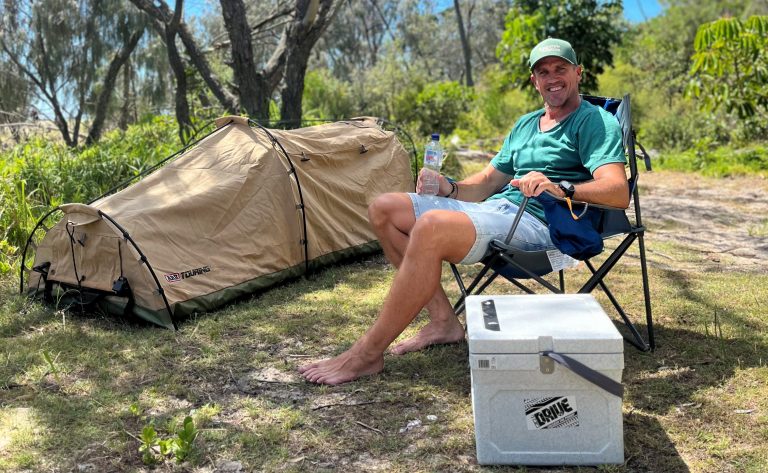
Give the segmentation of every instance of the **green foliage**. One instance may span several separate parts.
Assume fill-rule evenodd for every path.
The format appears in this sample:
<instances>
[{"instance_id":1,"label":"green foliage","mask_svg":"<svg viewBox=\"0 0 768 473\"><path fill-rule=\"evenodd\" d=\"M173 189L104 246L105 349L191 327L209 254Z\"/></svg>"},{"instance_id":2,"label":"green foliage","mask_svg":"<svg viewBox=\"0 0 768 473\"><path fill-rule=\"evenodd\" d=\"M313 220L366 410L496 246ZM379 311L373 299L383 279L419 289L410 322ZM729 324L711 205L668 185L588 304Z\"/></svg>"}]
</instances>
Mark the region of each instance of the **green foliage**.
<instances>
[{"instance_id":1,"label":"green foliage","mask_svg":"<svg viewBox=\"0 0 768 473\"><path fill-rule=\"evenodd\" d=\"M540 98L535 94L520 89L505 87L504 82L504 73L499 67L492 67L483 72L475 86L474 99L468 110L460 115L454 134L458 136L462 141L483 141L503 137L511 128L515 121L522 115L540 106ZM500 143L488 146L489 149L496 149Z\"/></svg>"},{"instance_id":2,"label":"green foliage","mask_svg":"<svg viewBox=\"0 0 768 473\"><path fill-rule=\"evenodd\" d=\"M541 40L551 37L563 39L571 43L584 70L582 89L587 92L597 90L597 76L613 63L613 54L612 49L621 39L621 2L616 0L600 2L596 0L516 0L506 17L506 28L497 47L497 56L509 74L509 82L518 87L528 86L530 73L528 61L530 50Z\"/></svg>"},{"instance_id":3,"label":"green foliage","mask_svg":"<svg viewBox=\"0 0 768 473\"><path fill-rule=\"evenodd\" d=\"M142 460L145 465L152 465L158 463L159 460L156 454L155 450L159 448L159 438L152 424L144 426L139 437L140 445L138 450L142 455Z\"/></svg>"},{"instance_id":4,"label":"green foliage","mask_svg":"<svg viewBox=\"0 0 768 473\"><path fill-rule=\"evenodd\" d=\"M38 137L16 146L0 154L0 262L0 274L10 271L18 254L38 219L52 208L65 202L87 202L101 195L123 181L132 178L180 148L175 120L167 117L157 116L148 118L124 132L117 130L107 133L98 144L80 149L68 148L62 143Z\"/></svg>"},{"instance_id":5,"label":"green foliage","mask_svg":"<svg viewBox=\"0 0 768 473\"><path fill-rule=\"evenodd\" d=\"M424 136L436 132L447 135L455 128L460 115L468 110L470 104L474 97L472 89L453 81L451 82L440 82L427 85L416 95L414 104L409 114L409 118L417 122L420 134Z\"/></svg>"},{"instance_id":6,"label":"green foliage","mask_svg":"<svg viewBox=\"0 0 768 473\"><path fill-rule=\"evenodd\" d=\"M664 153L658 157L659 168L680 171L695 172L708 176L719 177L741 175L757 175L768 176L768 147L761 145L754 145L739 149L734 149L730 146L715 146L711 139L700 139L691 148L683 151Z\"/></svg>"},{"instance_id":7,"label":"green foliage","mask_svg":"<svg viewBox=\"0 0 768 473\"><path fill-rule=\"evenodd\" d=\"M683 150L704 139L708 139L712 143L726 143L730 141L730 129L724 119L716 114L708 114L699 110L690 102L682 100L675 100L670 107L663 103L650 102L652 107L647 117L642 123L638 138L644 145L655 149L678 150Z\"/></svg>"},{"instance_id":8,"label":"green foliage","mask_svg":"<svg viewBox=\"0 0 768 473\"><path fill-rule=\"evenodd\" d=\"M692 78L687 92L698 99L702 109L709 112L717 110L722 106L728 113L735 114L742 120L746 120L756 127L755 136L763 136L767 129L763 118L756 118L768 112L768 20L768 16L751 16L745 21L731 17L723 18L701 25L697 33L694 44L696 53L692 57L691 73Z\"/></svg>"},{"instance_id":9,"label":"green foliage","mask_svg":"<svg viewBox=\"0 0 768 473\"><path fill-rule=\"evenodd\" d=\"M736 114L728 114L724 106L715 111L699 109L697 101L684 93L689 83L690 58L695 53L694 42L699 26L723 15L741 15L750 8L750 2L735 2L728 0L673 0L662 15L636 26L624 37L624 41L616 50L616 64L600 77L600 95L620 96L627 92L632 94L633 125L641 142L648 148L659 150L685 150L706 137L714 144L732 143L736 146L745 146L754 140L760 140L761 127L740 119Z\"/></svg>"},{"instance_id":10,"label":"green foliage","mask_svg":"<svg viewBox=\"0 0 768 473\"><path fill-rule=\"evenodd\" d=\"M354 101L350 85L333 77L327 69L307 71L303 99L303 119L337 119L350 118L354 113Z\"/></svg>"},{"instance_id":11,"label":"green foliage","mask_svg":"<svg viewBox=\"0 0 768 473\"><path fill-rule=\"evenodd\" d=\"M142 428L142 433L136 438L140 443L138 450L141 454L143 463L147 465L154 465L162 462L167 458L174 458L178 464L188 459L195 449L194 443L199 433L192 416L186 416L183 421L181 427L177 428L171 436L161 437L156 430L153 419ZM140 411L136 402L130 406L131 413L138 416Z\"/></svg>"}]
</instances>

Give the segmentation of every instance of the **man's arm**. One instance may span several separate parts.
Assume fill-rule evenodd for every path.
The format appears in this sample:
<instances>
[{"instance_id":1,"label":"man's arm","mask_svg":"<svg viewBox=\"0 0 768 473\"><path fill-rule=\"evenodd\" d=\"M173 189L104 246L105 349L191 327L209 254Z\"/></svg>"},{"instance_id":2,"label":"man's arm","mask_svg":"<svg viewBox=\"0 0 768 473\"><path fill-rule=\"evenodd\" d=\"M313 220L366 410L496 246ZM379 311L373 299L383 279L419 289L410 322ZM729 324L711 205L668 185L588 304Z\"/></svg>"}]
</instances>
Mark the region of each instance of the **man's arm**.
<instances>
[{"instance_id":1,"label":"man's arm","mask_svg":"<svg viewBox=\"0 0 768 473\"><path fill-rule=\"evenodd\" d=\"M594 179L583 183L575 184L575 191L573 199L605 205L618 208L627 208L629 205L630 197L625 167L623 163L611 163L600 166L596 169L593 174ZM564 193L558 188L558 196L564 197Z\"/></svg>"},{"instance_id":2,"label":"man's arm","mask_svg":"<svg viewBox=\"0 0 768 473\"><path fill-rule=\"evenodd\" d=\"M594 203L619 208L627 208L629 204L629 191L625 169L623 163L608 163L597 168L593 174L593 180L579 183L574 185L575 189L573 199L581 201ZM546 191L560 197L565 197L564 193L559 187L557 182L553 182L540 172L531 172L522 178L512 180L511 184L518 187L525 196L537 196Z\"/></svg>"},{"instance_id":3,"label":"man's arm","mask_svg":"<svg viewBox=\"0 0 768 473\"><path fill-rule=\"evenodd\" d=\"M455 183L457 186L457 191L451 197L470 202L480 202L491 196L510 181L511 176L498 170L493 166L489 164L481 171L461 181ZM447 196L453 191L453 187L445 177L441 176L438 195L443 196Z\"/></svg>"}]
</instances>

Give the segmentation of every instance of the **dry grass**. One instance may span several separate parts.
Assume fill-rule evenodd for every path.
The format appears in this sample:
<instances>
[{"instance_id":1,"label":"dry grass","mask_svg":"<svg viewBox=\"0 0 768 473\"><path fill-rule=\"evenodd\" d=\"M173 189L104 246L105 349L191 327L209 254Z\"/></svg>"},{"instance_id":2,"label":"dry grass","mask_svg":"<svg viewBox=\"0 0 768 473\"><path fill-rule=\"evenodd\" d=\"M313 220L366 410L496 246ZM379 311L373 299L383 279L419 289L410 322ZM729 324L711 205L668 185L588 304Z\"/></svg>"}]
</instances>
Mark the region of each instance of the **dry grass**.
<instances>
[{"instance_id":1,"label":"dry grass","mask_svg":"<svg viewBox=\"0 0 768 473\"><path fill-rule=\"evenodd\" d=\"M401 357L388 357L382 374L337 387L314 386L301 381L294 369L309 359L334 355L350 345L374 319L394 273L381 257L365 261L331 268L308 279L293 282L217 312L186 321L177 332L124 323L112 317L90 314L64 314L14 296L15 281L3 280L0 313L0 471L145 471L135 437L151 422L162 436L169 436L186 415L192 415L200 432L191 458L179 467L167 460L154 471L234 471L239 466L246 471L541 471L508 467L484 468L476 464L466 344L441 346ZM684 240L656 242L651 232L647 239L658 348L652 355L626 347L624 419L626 464L598 470L615 472L760 472L768 470L768 349L768 323L764 315L768 300L768 275L721 264L718 270L704 252L695 252ZM611 286L634 318L641 313L639 265L631 254L611 277ZM515 293L510 284L494 286L493 293ZM583 268L570 273L577 281L587 276ZM400 432L415 418L423 425ZM593 469L565 468L545 471L588 471ZM707 265L708 271L696 271L697 264ZM422 316L408 334L424 322Z\"/></svg>"}]
</instances>

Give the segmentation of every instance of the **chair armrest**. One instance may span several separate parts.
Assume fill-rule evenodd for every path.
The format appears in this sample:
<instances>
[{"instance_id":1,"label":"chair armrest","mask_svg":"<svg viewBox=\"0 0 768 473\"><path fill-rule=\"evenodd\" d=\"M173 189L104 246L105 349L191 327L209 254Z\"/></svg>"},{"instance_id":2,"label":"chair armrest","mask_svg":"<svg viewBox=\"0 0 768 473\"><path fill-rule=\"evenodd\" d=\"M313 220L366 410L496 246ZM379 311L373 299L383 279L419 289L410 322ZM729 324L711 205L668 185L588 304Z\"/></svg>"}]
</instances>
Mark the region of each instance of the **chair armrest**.
<instances>
[{"instance_id":1,"label":"chair armrest","mask_svg":"<svg viewBox=\"0 0 768 473\"><path fill-rule=\"evenodd\" d=\"M574 199L570 199L573 204L586 205L604 210L616 210L623 211L628 209L626 208L616 207L600 204L582 201ZM548 191L544 191L548 194L553 198L557 200L562 202L566 202L566 199L558 196Z\"/></svg>"}]
</instances>

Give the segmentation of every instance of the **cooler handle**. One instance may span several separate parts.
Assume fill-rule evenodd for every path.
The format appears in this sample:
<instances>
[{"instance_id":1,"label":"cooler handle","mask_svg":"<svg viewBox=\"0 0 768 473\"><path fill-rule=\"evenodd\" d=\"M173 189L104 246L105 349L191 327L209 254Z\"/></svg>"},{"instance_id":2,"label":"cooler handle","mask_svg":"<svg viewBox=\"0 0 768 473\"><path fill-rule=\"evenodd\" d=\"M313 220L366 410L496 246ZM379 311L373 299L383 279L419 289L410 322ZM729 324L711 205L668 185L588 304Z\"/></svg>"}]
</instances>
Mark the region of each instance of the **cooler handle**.
<instances>
[{"instance_id":1,"label":"cooler handle","mask_svg":"<svg viewBox=\"0 0 768 473\"><path fill-rule=\"evenodd\" d=\"M592 383L611 394L620 398L623 398L624 389L622 384L583 364L568 356L550 351L542 351L540 355L551 359L570 370L584 379Z\"/></svg>"}]
</instances>

